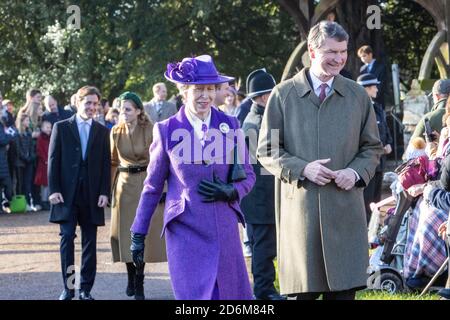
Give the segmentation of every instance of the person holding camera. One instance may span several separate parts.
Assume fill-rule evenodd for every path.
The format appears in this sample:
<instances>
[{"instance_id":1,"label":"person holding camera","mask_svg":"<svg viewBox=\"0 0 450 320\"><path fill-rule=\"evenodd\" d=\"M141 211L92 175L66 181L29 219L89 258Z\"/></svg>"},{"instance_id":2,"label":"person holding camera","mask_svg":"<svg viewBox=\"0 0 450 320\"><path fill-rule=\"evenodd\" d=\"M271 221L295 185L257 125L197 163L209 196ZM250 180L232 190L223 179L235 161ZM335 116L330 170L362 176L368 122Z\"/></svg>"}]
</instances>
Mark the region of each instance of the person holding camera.
<instances>
[{"instance_id":1,"label":"person holding camera","mask_svg":"<svg viewBox=\"0 0 450 320\"><path fill-rule=\"evenodd\" d=\"M450 80L446 79L442 79L435 82L432 91L434 105L431 111L424 115L417 125L411 139L412 140L417 137L424 137L425 131L425 119L428 118L434 136L432 140L437 140L439 133L443 127L442 120L443 116L446 112L446 105L448 97L450 93Z\"/></svg>"}]
</instances>

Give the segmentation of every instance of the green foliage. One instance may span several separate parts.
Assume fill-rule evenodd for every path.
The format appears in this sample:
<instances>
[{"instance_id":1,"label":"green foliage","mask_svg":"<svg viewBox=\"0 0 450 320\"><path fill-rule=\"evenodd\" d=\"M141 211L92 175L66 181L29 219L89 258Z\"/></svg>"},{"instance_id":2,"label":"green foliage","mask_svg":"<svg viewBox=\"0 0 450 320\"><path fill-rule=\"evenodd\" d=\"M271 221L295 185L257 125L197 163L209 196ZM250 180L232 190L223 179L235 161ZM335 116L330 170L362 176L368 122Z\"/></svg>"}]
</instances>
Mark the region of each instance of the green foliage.
<instances>
[{"instance_id":1,"label":"green foliage","mask_svg":"<svg viewBox=\"0 0 450 320\"><path fill-rule=\"evenodd\" d=\"M273 1L263 0L242 1L194 0L183 1L173 0L137 0L133 1L113 0L107 2L98 0L65 1L21 1L5 0L0 3L0 14L5 22L0 27L0 37L2 45L0 49L0 85L5 97L12 99L19 105L23 102L26 90L31 87L37 87L56 96L61 104L67 103L69 96L84 84L98 85L104 95L111 100L125 90L137 91L145 100L151 98L151 87L153 83L164 80L163 75L167 62L176 61L186 56L204 54L209 54L213 56L220 71L244 79L250 71L256 68L265 67L280 79L285 61L297 43L297 33L289 16ZM67 29L66 22L70 15L65 11L70 4L77 4L81 10L81 30Z\"/></svg>"},{"instance_id":2,"label":"green foliage","mask_svg":"<svg viewBox=\"0 0 450 320\"><path fill-rule=\"evenodd\" d=\"M45 93L51 93L57 97L60 104L65 104L76 89L86 84L97 85L106 97L111 100L125 90L137 91L145 101L152 97L151 88L155 82L164 81L163 74L167 63L192 55L209 54L213 56L220 72L238 77L243 85L247 75L252 69L266 67L279 81L287 59L299 41L299 34L293 17L280 8L278 1L264 0L112 0L108 1L92 0L60 0L24 1L4 0L0 2L0 15L2 19L0 26L0 89L6 98L13 99L19 107L23 102L26 89L39 86ZM399 62L403 82L408 83L417 76L423 54L437 29L430 15L419 5L411 0L380 0L383 10L382 22L385 53L391 62ZM77 4L81 10L81 30L67 29L67 6ZM169 86L169 90L174 91L174 86Z\"/></svg>"},{"instance_id":3,"label":"green foliage","mask_svg":"<svg viewBox=\"0 0 450 320\"><path fill-rule=\"evenodd\" d=\"M401 81L409 87L411 80L418 77L420 66L425 52L430 42L437 32L437 28L431 16L422 6L411 0L388 0L383 2L383 13L382 17L383 31L383 36L388 57L391 63L395 63L399 64L401 75ZM439 78L436 72L432 77Z\"/></svg>"}]
</instances>

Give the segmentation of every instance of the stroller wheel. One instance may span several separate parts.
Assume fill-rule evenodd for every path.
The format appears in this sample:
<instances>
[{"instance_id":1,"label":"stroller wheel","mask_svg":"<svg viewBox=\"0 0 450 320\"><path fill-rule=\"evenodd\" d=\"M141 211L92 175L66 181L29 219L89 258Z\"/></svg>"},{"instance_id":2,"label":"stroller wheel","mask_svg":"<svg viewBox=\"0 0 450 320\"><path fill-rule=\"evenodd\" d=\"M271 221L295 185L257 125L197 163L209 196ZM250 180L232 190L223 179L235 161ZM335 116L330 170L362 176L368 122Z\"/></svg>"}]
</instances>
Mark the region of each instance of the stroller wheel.
<instances>
[{"instance_id":1,"label":"stroller wheel","mask_svg":"<svg viewBox=\"0 0 450 320\"><path fill-rule=\"evenodd\" d=\"M391 272L381 272L383 273L379 273L373 278L372 287L372 288L376 290L380 290L386 292L390 294L395 294L401 292L403 289L403 284L401 278L397 275Z\"/></svg>"}]
</instances>

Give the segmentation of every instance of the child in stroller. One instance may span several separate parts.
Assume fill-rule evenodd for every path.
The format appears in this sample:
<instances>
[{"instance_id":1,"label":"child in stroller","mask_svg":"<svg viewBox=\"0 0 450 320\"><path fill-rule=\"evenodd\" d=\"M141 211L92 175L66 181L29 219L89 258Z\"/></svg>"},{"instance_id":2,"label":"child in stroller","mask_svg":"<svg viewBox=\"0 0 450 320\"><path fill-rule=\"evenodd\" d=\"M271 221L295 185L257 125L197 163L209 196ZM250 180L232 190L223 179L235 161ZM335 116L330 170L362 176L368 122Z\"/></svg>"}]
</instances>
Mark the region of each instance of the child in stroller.
<instances>
[{"instance_id":1,"label":"child in stroller","mask_svg":"<svg viewBox=\"0 0 450 320\"><path fill-rule=\"evenodd\" d=\"M397 179L391 186L393 192L392 196L376 204L372 204L372 217L369 227L369 238L372 248L376 248L371 256L369 269L368 289L380 289L392 293L422 288L427 284L428 278L423 277L424 283L418 285L413 282L419 279L418 275L433 276L440 265L440 260L446 259L445 245L433 241L431 249L427 240L438 238L436 230L438 221L446 218L441 211L437 212L432 208L428 210L421 196L423 185L417 185L406 190ZM385 207L396 203L395 208L391 208L383 215ZM429 178L437 179L437 175ZM422 216L418 217L422 210Z\"/></svg>"}]
</instances>

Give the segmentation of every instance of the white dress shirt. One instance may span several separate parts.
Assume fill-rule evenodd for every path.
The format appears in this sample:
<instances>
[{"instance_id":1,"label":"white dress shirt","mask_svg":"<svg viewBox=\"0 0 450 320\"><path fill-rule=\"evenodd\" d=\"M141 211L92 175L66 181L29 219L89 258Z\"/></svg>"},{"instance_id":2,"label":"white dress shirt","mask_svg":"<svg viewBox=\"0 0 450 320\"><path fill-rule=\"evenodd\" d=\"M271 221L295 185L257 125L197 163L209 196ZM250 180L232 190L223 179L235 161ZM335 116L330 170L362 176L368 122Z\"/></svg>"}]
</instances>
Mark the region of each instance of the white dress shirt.
<instances>
[{"instance_id":1,"label":"white dress shirt","mask_svg":"<svg viewBox=\"0 0 450 320\"><path fill-rule=\"evenodd\" d=\"M327 85L327 87L325 91L327 97L329 93L330 93L334 79L334 77L333 77L329 80L326 82L321 81L316 75L315 76L311 70L309 73L310 75L313 87L313 89L317 97L321 96L320 95L321 89L321 85L324 83L328 84Z\"/></svg>"},{"instance_id":2,"label":"white dress shirt","mask_svg":"<svg viewBox=\"0 0 450 320\"><path fill-rule=\"evenodd\" d=\"M92 126L92 118L91 118L87 120L82 119L77 113L76 118L76 119L78 130L80 136L80 140L82 149L82 155L84 160L86 156L85 153L87 151L87 147L89 136L90 130ZM86 130L86 137L85 146L83 146L82 130Z\"/></svg>"},{"instance_id":3,"label":"white dress shirt","mask_svg":"<svg viewBox=\"0 0 450 320\"><path fill-rule=\"evenodd\" d=\"M80 132L81 128L81 123L85 123L84 122L88 124L88 137L92 124L92 118L91 118L87 120L82 119L77 113L76 115L76 120L79 132Z\"/></svg>"},{"instance_id":4,"label":"white dress shirt","mask_svg":"<svg viewBox=\"0 0 450 320\"><path fill-rule=\"evenodd\" d=\"M194 130L195 134L198 138L198 139L202 141L202 140L204 133L202 130L202 124L206 124L207 128L209 129L211 118L211 110L205 120L202 120L199 118L194 114L186 107L185 110L186 116L188 120L192 126Z\"/></svg>"}]
</instances>

